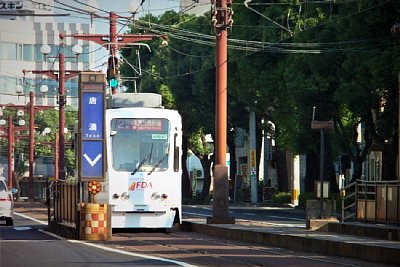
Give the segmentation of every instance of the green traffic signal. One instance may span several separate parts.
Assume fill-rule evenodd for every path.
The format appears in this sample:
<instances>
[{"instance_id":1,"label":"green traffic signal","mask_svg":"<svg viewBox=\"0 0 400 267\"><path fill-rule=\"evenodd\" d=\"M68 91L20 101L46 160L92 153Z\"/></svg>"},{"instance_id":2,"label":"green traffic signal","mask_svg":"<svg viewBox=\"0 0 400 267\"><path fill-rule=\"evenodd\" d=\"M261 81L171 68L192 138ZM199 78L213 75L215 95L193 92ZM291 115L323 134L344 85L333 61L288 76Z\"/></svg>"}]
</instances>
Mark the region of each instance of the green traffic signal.
<instances>
[{"instance_id":1,"label":"green traffic signal","mask_svg":"<svg viewBox=\"0 0 400 267\"><path fill-rule=\"evenodd\" d=\"M109 83L110 87L117 87L119 84L118 80L114 78L110 79Z\"/></svg>"}]
</instances>

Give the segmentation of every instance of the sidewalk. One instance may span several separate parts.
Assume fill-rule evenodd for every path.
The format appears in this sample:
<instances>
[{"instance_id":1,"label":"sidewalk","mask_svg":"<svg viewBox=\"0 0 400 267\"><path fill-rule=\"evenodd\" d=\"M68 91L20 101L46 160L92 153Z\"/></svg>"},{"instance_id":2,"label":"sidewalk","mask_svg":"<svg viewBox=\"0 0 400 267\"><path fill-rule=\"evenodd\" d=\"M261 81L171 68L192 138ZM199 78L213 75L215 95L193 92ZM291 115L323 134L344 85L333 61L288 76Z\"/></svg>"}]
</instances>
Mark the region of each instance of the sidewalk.
<instances>
[{"instance_id":1,"label":"sidewalk","mask_svg":"<svg viewBox=\"0 0 400 267\"><path fill-rule=\"evenodd\" d=\"M400 236L400 228L391 226L357 223L330 223L321 230L316 231L308 230L303 227L284 226L253 221L236 220L235 224L207 224L205 218L197 218L193 216L188 218L184 218L183 223L179 228L181 230L195 232L220 238L255 243L262 245L273 246L300 251L304 251L326 255L346 257L381 263L390 264L400 266L400 242L391 240L399 240ZM374 235L379 238L360 236L364 234L367 235ZM297 209L292 211L299 212Z\"/></svg>"},{"instance_id":2,"label":"sidewalk","mask_svg":"<svg viewBox=\"0 0 400 267\"><path fill-rule=\"evenodd\" d=\"M330 223L328 227L324 227L324 231L314 231L308 230L303 227L293 227L270 224L262 222L252 221L236 220L235 224L207 224L205 218L200 218L193 216L184 216L182 224L176 228L180 230L200 233L206 235L227 239L248 242L263 245L280 247L293 250L304 251L326 255L339 256L359 259L363 260L400 266L400 241L390 241L393 240L400 240L400 228L391 226L357 223ZM15 202L14 211L22 213L44 221L47 221L47 208L44 204L32 202ZM365 235L374 235L375 237L365 237ZM293 212L299 212L299 210L293 209Z\"/></svg>"}]
</instances>

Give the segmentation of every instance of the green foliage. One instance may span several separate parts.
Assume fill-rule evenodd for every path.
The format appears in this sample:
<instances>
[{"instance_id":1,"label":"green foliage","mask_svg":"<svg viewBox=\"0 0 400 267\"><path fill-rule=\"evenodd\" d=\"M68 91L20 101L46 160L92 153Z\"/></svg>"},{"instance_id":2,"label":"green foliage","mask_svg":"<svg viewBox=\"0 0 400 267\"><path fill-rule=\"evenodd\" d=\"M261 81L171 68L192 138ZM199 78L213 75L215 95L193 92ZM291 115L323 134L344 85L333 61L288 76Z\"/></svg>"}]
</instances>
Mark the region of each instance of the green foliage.
<instances>
[{"instance_id":1,"label":"green foliage","mask_svg":"<svg viewBox=\"0 0 400 267\"><path fill-rule=\"evenodd\" d=\"M389 145L394 151L396 147L396 120L392 119L396 111L397 74L400 70L400 59L399 40L390 36L390 28L400 15L399 3L392 1L381 3L369 0L358 3L349 2L331 3L286 1L282 0L275 5L253 5L263 17L240 5L235 5L234 26L229 32L228 93L228 128L238 127L247 128L248 109L255 111L258 118L266 118L275 124L275 128L268 129L268 133L275 139L277 146L295 153L318 153L320 135L310 129L313 106L317 107L315 120L333 120L336 128L327 135L332 146L329 159L344 154L353 161L356 171L372 146L383 148ZM194 17L169 11L158 17L149 15L132 26L131 32L143 32L150 31L168 35L168 46L163 46L158 38L150 42L153 52L142 52L143 76L140 81L140 89L144 92L161 92L166 107L178 109L183 118L183 129L189 140L189 148L197 155L203 155L210 150L202 144L202 135L214 133L215 91L214 29L209 25L209 16ZM364 147L357 143L356 129L361 121L365 126ZM135 50L123 52L126 58L134 62ZM127 75L133 71L124 66ZM280 23L286 30L269 21ZM355 171L355 178L361 173ZM383 158L393 158L389 155Z\"/></svg>"},{"instance_id":2,"label":"green foliage","mask_svg":"<svg viewBox=\"0 0 400 267\"><path fill-rule=\"evenodd\" d=\"M287 203L291 203L291 193L289 192L278 192L272 195L272 202L275 203L283 204Z\"/></svg>"}]
</instances>

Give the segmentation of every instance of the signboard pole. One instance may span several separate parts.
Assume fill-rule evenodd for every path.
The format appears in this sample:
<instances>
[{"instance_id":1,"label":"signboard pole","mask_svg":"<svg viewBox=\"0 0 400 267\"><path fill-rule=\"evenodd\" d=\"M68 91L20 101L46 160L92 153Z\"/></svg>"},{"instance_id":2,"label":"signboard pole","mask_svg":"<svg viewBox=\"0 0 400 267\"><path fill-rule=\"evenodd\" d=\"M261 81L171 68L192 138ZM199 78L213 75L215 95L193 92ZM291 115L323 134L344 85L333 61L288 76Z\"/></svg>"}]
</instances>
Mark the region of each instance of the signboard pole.
<instances>
[{"instance_id":1,"label":"signboard pole","mask_svg":"<svg viewBox=\"0 0 400 267\"><path fill-rule=\"evenodd\" d=\"M78 167L79 178L80 182L97 181L99 182L104 181L105 167L105 109L106 105L105 92L105 74L94 72L82 72L79 77L80 94L79 103L79 154L78 158L79 162Z\"/></svg>"}]
</instances>

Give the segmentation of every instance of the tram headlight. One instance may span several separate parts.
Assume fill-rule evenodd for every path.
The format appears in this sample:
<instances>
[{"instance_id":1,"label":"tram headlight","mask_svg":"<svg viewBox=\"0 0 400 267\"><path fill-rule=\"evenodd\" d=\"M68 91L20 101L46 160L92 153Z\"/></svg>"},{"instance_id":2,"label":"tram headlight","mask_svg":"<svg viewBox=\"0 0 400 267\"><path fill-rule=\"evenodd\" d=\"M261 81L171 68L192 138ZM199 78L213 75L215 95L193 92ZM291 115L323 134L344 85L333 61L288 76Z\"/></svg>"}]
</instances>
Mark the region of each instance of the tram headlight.
<instances>
[{"instance_id":1,"label":"tram headlight","mask_svg":"<svg viewBox=\"0 0 400 267\"><path fill-rule=\"evenodd\" d=\"M156 192L153 192L151 196L151 199L156 200L158 200L160 198L160 194Z\"/></svg>"},{"instance_id":2,"label":"tram headlight","mask_svg":"<svg viewBox=\"0 0 400 267\"><path fill-rule=\"evenodd\" d=\"M125 200L129 199L129 194L127 192L123 192L121 195L121 199Z\"/></svg>"},{"instance_id":3,"label":"tram headlight","mask_svg":"<svg viewBox=\"0 0 400 267\"><path fill-rule=\"evenodd\" d=\"M168 198L168 195L164 193L164 194L161 195L161 199L164 200Z\"/></svg>"},{"instance_id":4,"label":"tram headlight","mask_svg":"<svg viewBox=\"0 0 400 267\"><path fill-rule=\"evenodd\" d=\"M120 196L116 193L114 193L112 197L114 199L118 199L119 197Z\"/></svg>"}]
</instances>

